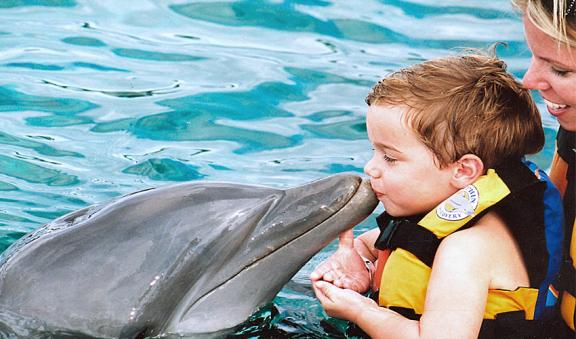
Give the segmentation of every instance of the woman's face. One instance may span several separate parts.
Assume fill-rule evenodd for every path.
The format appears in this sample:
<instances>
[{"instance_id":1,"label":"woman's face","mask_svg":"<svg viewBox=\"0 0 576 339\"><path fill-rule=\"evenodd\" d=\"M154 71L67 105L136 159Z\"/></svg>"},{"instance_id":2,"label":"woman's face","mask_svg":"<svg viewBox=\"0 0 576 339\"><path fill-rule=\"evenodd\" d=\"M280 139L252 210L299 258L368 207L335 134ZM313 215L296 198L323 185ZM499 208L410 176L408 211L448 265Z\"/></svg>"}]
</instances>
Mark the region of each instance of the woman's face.
<instances>
[{"instance_id":1,"label":"woman's face","mask_svg":"<svg viewBox=\"0 0 576 339\"><path fill-rule=\"evenodd\" d=\"M530 89L538 90L545 101L548 111L555 117L563 128L569 131L576 131L576 48L571 48L558 42L535 26L525 14L524 24L526 39L533 56L529 67L523 79L524 86Z\"/></svg>"}]
</instances>

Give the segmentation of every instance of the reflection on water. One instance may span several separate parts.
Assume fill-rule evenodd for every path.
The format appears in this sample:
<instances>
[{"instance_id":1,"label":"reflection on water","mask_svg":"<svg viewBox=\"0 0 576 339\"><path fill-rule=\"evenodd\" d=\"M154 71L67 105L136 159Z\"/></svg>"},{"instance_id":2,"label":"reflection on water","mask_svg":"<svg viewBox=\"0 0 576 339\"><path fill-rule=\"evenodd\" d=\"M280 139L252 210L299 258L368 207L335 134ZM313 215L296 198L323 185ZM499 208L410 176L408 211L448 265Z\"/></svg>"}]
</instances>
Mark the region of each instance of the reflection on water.
<instances>
[{"instance_id":1,"label":"reflection on water","mask_svg":"<svg viewBox=\"0 0 576 339\"><path fill-rule=\"evenodd\" d=\"M498 41L507 42L508 48L499 48L499 54L508 62L510 71L521 78L530 60L523 38L521 22L506 0L490 1L370 0L361 2L309 0L263 1L222 1L0 0L0 114L1 118L0 141L0 251L31 230L63 214L94 203L153 186L188 180L229 181L287 187L343 171L362 172L363 165L370 155L364 123L364 98L372 84L384 75L400 67L431 58L456 53L460 47L486 47ZM338 337L342 323L326 318L314 297L310 295L307 277L313 267L330 253L331 246L308 263L272 304L238 331L255 336L319 336ZM546 150L532 159L546 168L553 151L555 122L543 109L547 140ZM359 232L374 224L370 219L358 228Z\"/></svg>"}]
</instances>

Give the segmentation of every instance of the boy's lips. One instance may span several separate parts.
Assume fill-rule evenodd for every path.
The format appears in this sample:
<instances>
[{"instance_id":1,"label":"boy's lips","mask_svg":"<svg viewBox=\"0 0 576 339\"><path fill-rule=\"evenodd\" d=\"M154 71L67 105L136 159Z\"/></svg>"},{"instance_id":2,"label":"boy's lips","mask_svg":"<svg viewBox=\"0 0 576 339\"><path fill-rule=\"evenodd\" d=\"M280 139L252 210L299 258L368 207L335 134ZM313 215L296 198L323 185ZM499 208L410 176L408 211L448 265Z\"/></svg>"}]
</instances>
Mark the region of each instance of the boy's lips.
<instances>
[{"instance_id":1,"label":"boy's lips","mask_svg":"<svg viewBox=\"0 0 576 339\"><path fill-rule=\"evenodd\" d=\"M386 195L374 187L375 186L374 183L371 182L371 188L374 193L379 201L380 200L382 200L380 199Z\"/></svg>"},{"instance_id":2,"label":"boy's lips","mask_svg":"<svg viewBox=\"0 0 576 339\"><path fill-rule=\"evenodd\" d=\"M378 191L374 189L372 189L375 194L377 198L378 199L379 199L385 196L385 194Z\"/></svg>"}]
</instances>

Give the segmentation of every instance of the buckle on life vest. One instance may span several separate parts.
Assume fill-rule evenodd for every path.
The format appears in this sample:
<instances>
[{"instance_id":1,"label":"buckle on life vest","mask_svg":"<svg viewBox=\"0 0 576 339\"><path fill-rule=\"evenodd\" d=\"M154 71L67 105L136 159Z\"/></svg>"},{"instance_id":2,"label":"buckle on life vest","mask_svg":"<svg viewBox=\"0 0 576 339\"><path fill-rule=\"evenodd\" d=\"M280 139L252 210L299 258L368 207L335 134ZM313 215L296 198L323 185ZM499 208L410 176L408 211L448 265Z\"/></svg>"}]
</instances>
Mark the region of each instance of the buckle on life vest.
<instances>
[{"instance_id":1,"label":"buckle on life vest","mask_svg":"<svg viewBox=\"0 0 576 339\"><path fill-rule=\"evenodd\" d=\"M391 242L395 233L399 226L410 221L406 219L400 219L394 218L385 213L380 215L376 220L381 231L375 243L375 247L380 250L391 248Z\"/></svg>"}]
</instances>

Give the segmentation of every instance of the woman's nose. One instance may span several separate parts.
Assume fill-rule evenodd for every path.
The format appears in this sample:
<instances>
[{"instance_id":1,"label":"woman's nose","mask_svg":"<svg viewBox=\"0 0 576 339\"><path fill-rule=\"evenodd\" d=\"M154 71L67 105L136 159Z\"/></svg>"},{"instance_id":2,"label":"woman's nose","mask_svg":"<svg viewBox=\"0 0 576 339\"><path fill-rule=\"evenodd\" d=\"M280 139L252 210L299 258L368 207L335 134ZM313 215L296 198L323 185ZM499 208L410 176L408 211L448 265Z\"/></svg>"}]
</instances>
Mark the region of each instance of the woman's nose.
<instances>
[{"instance_id":1,"label":"woman's nose","mask_svg":"<svg viewBox=\"0 0 576 339\"><path fill-rule=\"evenodd\" d=\"M545 73L543 67L544 65L533 57L531 61L530 65L523 78L523 84L525 88L536 90L547 90L550 86L545 76Z\"/></svg>"}]
</instances>

